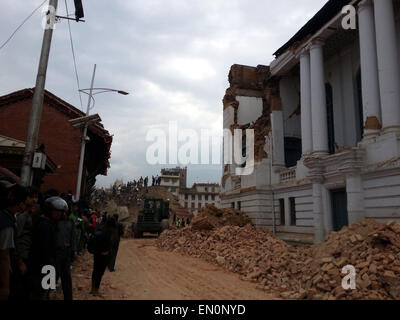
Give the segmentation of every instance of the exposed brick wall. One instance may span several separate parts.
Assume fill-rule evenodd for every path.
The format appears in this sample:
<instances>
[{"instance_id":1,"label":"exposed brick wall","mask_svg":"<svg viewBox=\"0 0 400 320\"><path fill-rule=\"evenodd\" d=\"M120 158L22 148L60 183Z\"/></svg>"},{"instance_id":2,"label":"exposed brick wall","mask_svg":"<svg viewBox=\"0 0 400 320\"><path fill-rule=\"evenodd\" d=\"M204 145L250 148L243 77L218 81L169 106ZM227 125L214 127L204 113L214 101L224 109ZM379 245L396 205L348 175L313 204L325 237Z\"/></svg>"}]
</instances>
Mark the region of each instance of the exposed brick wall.
<instances>
[{"instance_id":1,"label":"exposed brick wall","mask_svg":"<svg viewBox=\"0 0 400 320\"><path fill-rule=\"evenodd\" d=\"M45 151L49 156L59 167L54 174L46 174L42 187L42 191L51 188L55 188L62 192L66 192L71 189L75 193L79 163L81 130L72 127L68 121L70 118L45 102L43 106L43 110L38 142L45 145ZM14 138L19 140L26 141L27 130L32 99L27 99L8 105L0 106L0 134Z\"/></svg>"}]
</instances>

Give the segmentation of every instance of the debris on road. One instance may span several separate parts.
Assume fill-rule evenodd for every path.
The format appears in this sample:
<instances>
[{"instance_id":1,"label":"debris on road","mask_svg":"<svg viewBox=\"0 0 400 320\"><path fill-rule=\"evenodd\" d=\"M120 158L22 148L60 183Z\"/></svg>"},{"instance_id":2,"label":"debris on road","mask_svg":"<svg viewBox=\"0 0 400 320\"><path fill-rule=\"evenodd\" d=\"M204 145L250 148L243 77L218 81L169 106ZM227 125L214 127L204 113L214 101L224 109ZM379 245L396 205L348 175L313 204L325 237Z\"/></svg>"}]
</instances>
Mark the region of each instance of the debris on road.
<instances>
[{"instance_id":1,"label":"debris on road","mask_svg":"<svg viewBox=\"0 0 400 320\"><path fill-rule=\"evenodd\" d=\"M329 235L322 244L309 247L294 247L273 236L266 228L257 229L250 225L242 226L228 225L222 226L222 220L218 223L211 219L207 220L199 216L197 226L194 220L192 225L182 229L165 231L156 242L160 248L204 259L240 275L242 279L258 283L258 287L269 293L279 293L283 299L400 299L400 225L393 222L385 224L371 219L364 220ZM355 266L356 273L356 290L345 290L342 286L342 278L347 275L342 273L342 268L347 265Z\"/></svg>"}]
</instances>

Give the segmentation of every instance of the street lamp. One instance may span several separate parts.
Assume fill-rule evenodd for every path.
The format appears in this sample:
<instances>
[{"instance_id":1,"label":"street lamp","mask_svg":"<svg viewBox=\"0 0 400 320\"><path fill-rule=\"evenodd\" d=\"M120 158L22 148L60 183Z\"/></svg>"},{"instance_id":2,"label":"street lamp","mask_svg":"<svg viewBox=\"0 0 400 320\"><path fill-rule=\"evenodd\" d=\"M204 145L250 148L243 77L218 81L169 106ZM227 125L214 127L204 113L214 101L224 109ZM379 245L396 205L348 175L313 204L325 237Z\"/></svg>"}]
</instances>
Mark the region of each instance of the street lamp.
<instances>
[{"instance_id":1,"label":"street lamp","mask_svg":"<svg viewBox=\"0 0 400 320\"><path fill-rule=\"evenodd\" d=\"M91 102L92 98L94 100L93 96L101 93L108 92L115 92L123 95L127 95L130 93L120 90L105 88L93 88L94 81L96 70L96 65L95 63L91 83L91 87L88 89L80 89L79 91L84 93L88 95L88 103L87 107L86 116L81 119L84 121L84 127L82 139L81 144L81 150L79 166L78 174L78 178L76 190L76 194L75 199L78 200L80 199L80 195L82 179L83 167L85 151L85 147L88 140L87 133L89 122L93 124L93 120L89 117ZM94 91L98 91L95 94ZM85 91L90 91L88 92Z\"/></svg>"}]
</instances>

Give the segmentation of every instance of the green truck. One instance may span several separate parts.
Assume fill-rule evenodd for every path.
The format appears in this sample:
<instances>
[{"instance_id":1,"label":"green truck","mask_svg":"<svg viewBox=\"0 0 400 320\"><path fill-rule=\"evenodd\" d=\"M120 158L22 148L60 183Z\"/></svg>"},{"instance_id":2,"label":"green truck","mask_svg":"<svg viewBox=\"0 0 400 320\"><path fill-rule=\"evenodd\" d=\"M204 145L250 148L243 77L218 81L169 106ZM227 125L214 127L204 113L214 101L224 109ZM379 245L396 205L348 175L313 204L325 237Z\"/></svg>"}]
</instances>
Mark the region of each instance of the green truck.
<instances>
[{"instance_id":1,"label":"green truck","mask_svg":"<svg viewBox=\"0 0 400 320\"><path fill-rule=\"evenodd\" d=\"M169 217L170 215L169 202L162 199L149 198L142 200L141 205L141 209L138 214L137 221L132 223L132 231L135 238L142 238L144 232L151 233L158 233L159 236L164 230L169 229Z\"/></svg>"}]
</instances>

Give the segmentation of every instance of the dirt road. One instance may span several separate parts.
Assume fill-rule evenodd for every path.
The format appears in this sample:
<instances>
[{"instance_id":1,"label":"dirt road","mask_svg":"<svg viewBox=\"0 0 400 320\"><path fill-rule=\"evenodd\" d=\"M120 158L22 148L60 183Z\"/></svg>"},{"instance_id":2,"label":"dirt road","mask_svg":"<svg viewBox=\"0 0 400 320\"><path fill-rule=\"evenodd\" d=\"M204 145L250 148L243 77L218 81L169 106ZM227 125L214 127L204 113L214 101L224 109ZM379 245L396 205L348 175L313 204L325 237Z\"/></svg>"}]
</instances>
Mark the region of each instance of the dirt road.
<instances>
[{"instance_id":1,"label":"dirt road","mask_svg":"<svg viewBox=\"0 0 400 320\"><path fill-rule=\"evenodd\" d=\"M163 251L155 247L153 238L145 239L130 239L121 241L116 267L116 272L111 273L106 271L101 289L103 297L94 299L113 299L144 300L150 299L161 300L171 299L176 300L198 299L202 300L213 299L217 300L226 299L254 300L273 299L273 297L266 294L260 290L256 289L255 284L240 280L238 275L225 271L218 267L197 259L186 257L176 253ZM91 256L84 256L76 265L73 272L74 294L76 299L93 299L88 293L90 284L90 277L92 266Z\"/></svg>"}]
</instances>

